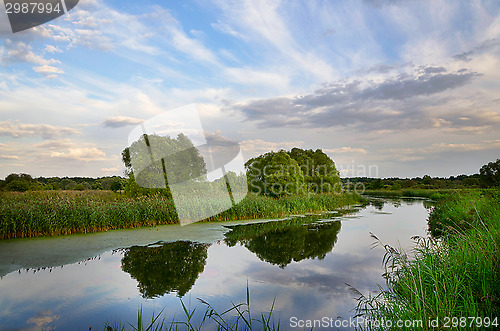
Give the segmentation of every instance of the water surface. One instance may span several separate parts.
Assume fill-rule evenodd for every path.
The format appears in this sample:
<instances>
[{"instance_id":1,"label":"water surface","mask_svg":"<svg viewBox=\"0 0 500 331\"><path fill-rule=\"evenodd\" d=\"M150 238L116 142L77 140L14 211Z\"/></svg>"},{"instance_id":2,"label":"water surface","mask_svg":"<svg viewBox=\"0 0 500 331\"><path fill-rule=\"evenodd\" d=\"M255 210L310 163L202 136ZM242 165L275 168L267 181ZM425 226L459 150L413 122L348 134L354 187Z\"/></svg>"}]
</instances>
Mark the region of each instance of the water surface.
<instances>
[{"instance_id":1,"label":"water surface","mask_svg":"<svg viewBox=\"0 0 500 331\"><path fill-rule=\"evenodd\" d=\"M246 302L247 283L250 291L252 309L256 317L259 311L269 311L274 300L274 317L280 319L282 329L290 329L290 318L309 320L325 318L344 319L354 316L355 299L346 282L365 294L378 290L378 285L383 285L382 248L371 249L373 241L369 232L376 234L384 243L410 250L414 246L410 238L415 235L426 236L428 210L424 200L398 200L374 199L372 205L315 216L302 216L284 220L213 223L197 223L186 226L170 225L142 229L113 231L106 233L23 240L0 241L0 330L39 330L43 329L68 330L102 330L107 321L135 322L138 310L142 305L145 317L163 309L167 321L184 319L180 300L199 312L199 319L206 308L196 299L201 298L221 311L231 307L231 303ZM207 330L214 326L207 324Z\"/></svg>"}]
</instances>

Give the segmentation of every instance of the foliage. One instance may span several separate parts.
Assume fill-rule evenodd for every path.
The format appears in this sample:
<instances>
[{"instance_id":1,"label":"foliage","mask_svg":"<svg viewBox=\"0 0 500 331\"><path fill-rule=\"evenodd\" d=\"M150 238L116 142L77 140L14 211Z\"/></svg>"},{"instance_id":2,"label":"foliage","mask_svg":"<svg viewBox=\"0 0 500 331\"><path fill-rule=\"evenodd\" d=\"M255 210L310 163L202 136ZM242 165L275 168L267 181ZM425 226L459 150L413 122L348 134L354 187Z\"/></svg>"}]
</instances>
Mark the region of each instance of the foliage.
<instances>
[{"instance_id":1,"label":"foliage","mask_svg":"<svg viewBox=\"0 0 500 331\"><path fill-rule=\"evenodd\" d=\"M199 243L187 241L175 241L177 242L165 243L160 242L145 246L135 246L125 249L122 261L122 269L138 281L138 287L141 294L146 298L152 298L161 296L174 291L181 297L191 289L199 275L204 269L206 263L208 244Z\"/></svg>"},{"instance_id":2,"label":"foliage","mask_svg":"<svg viewBox=\"0 0 500 331\"><path fill-rule=\"evenodd\" d=\"M319 193L336 192L338 191L337 184L340 184L340 179L339 174L332 159L331 159L320 149L313 151L312 149L304 150L297 148L292 148L289 153L290 157L296 161L303 172L305 177L305 182L309 192Z\"/></svg>"},{"instance_id":3,"label":"foliage","mask_svg":"<svg viewBox=\"0 0 500 331\"><path fill-rule=\"evenodd\" d=\"M36 188L37 182L28 174L21 173L23 174L11 174L6 177L2 184L2 185L6 191L12 191L23 192L32 189Z\"/></svg>"},{"instance_id":4,"label":"foliage","mask_svg":"<svg viewBox=\"0 0 500 331\"><path fill-rule=\"evenodd\" d=\"M488 187L496 186L500 185L500 159L498 159L494 162L490 162L487 164L481 167L480 171L479 176L480 181L483 186Z\"/></svg>"},{"instance_id":5,"label":"foliage","mask_svg":"<svg viewBox=\"0 0 500 331\"><path fill-rule=\"evenodd\" d=\"M282 150L275 152L270 152L248 160L245 164L250 190L254 192L272 196L279 196L295 194L320 193L330 193L339 191L340 178L333 162L322 150L318 149L316 151L294 148L289 152Z\"/></svg>"},{"instance_id":6,"label":"foliage","mask_svg":"<svg viewBox=\"0 0 500 331\"><path fill-rule=\"evenodd\" d=\"M207 172L206 165L198 150L187 136L180 134L175 139L168 136L148 135L144 135L122 151L122 159L127 169L128 174L134 174L131 178L141 187L155 189L162 188L168 191L168 183L172 184L189 180L204 180Z\"/></svg>"},{"instance_id":7,"label":"foliage","mask_svg":"<svg viewBox=\"0 0 500 331\"><path fill-rule=\"evenodd\" d=\"M244 164L247 169L247 176L250 190L254 192L277 197L287 195L296 194L300 192L304 183L304 176L297 162L288 155L287 151L282 150L278 152L269 152L249 160Z\"/></svg>"}]
</instances>

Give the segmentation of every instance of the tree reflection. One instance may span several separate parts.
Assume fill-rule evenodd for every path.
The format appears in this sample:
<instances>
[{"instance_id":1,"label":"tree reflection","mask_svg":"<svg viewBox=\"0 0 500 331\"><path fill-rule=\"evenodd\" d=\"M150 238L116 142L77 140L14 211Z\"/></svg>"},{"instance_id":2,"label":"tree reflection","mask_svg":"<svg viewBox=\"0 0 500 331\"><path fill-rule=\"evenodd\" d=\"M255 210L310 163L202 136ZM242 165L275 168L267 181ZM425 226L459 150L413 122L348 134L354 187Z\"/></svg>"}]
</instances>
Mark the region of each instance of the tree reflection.
<instances>
[{"instance_id":1,"label":"tree reflection","mask_svg":"<svg viewBox=\"0 0 500 331\"><path fill-rule=\"evenodd\" d=\"M256 254L259 259L278 266L284 268L293 261L297 262L306 259L311 259L315 258L322 259L332 250L337 240L337 236L341 227L340 221L320 222L316 222L318 217L302 217L288 220L232 226L231 231L225 234L225 241L228 246L233 246L239 243L245 246L247 249Z\"/></svg>"},{"instance_id":2,"label":"tree reflection","mask_svg":"<svg viewBox=\"0 0 500 331\"><path fill-rule=\"evenodd\" d=\"M138 289L144 298L152 298L161 296L174 291L181 297L191 289L199 275L203 272L206 263L207 255L207 250L210 245L188 241L178 241L176 242L166 243L160 242L146 246L135 246L125 249L124 255L122 259L122 270L128 273L138 281Z\"/></svg>"}]
</instances>

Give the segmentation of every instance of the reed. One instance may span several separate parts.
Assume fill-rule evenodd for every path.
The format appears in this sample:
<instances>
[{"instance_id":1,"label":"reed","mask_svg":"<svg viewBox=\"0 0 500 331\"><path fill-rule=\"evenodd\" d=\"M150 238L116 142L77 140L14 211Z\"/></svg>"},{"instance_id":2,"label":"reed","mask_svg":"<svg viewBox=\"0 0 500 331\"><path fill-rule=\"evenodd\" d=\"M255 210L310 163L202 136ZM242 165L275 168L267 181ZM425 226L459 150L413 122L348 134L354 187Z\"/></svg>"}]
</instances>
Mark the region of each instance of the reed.
<instances>
[{"instance_id":1,"label":"reed","mask_svg":"<svg viewBox=\"0 0 500 331\"><path fill-rule=\"evenodd\" d=\"M268 312L260 313L257 317L252 313L249 288L247 283L246 300L244 302L237 304L231 302L231 306L227 309L221 312L215 308L208 302L198 297L198 301L205 309L201 316L197 313L197 309L186 305L181 298L180 301L184 315L184 320L179 320L173 319L167 323L165 317L160 319L165 309L163 309L158 313L152 313L150 322L146 322L143 317L143 311L142 306L138 311L136 324L127 323L128 327L119 322L105 323L104 331L123 331L127 330L142 331L187 330L191 331L204 330L205 328L226 331L234 331L238 330L247 331L260 330L265 331L276 330L280 330L280 320L275 315L274 309L275 301L273 301ZM194 322L196 318L199 322Z\"/></svg>"},{"instance_id":2,"label":"reed","mask_svg":"<svg viewBox=\"0 0 500 331\"><path fill-rule=\"evenodd\" d=\"M500 212L498 191L473 191L452 194L447 198L440 201L431 213L429 219L430 227L439 238L413 238L417 241L414 254L409 255L399 249L382 244L375 235L376 242L385 248L386 285L376 296L365 296L358 292L358 313L363 314L372 321L422 321L424 329L439 329L446 328L472 330L497 327L500 322L500 251ZM390 329L378 326L367 329Z\"/></svg>"},{"instance_id":3,"label":"reed","mask_svg":"<svg viewBox=\"0 0 500 331\"><path fill-rule=\"evenodd\" d=\"M117 229L178 223L178 219L175 206L172 200L160 194L132 197L109 191L29 191L24 193L0 192L0 239L63 235L77 233L89 233ZM341 195L330 195L292 196L276 199L254 194L250 194L234 207L208 219L208 221L225 221L258 218L273 218L286 216L292 214L326 211L361 202L363 200L359 195L346 193Z\"/></svg>"}]
</instances>

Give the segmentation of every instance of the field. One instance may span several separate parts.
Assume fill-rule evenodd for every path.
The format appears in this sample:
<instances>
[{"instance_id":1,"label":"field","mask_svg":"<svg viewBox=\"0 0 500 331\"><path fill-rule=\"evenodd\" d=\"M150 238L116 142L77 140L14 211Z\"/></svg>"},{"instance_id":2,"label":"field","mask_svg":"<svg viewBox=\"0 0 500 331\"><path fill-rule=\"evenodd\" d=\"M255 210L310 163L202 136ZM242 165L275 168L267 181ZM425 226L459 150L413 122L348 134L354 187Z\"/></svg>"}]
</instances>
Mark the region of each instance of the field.
<instances>
[{"instance_id":1,"label":"field","mask_svg":"<svg viewBox=\"0 0 500 331\"><path fill-rule=\"evenodd\" d=\"M129 197L124 194L116 193L109 191L29 191L24 193L10 192L0 192L0 239L59 235L77 233L89 233L116 229L179 223L173 201L161 195ZM324 211L359 203L364 200L360 195L346 193L339 195L288 196L277 199L254 194L250 194L242 201L234 207L206 220L208 221L222 221L261 218L275 218L294 214Z\"/></svg>"}]
</instances>

